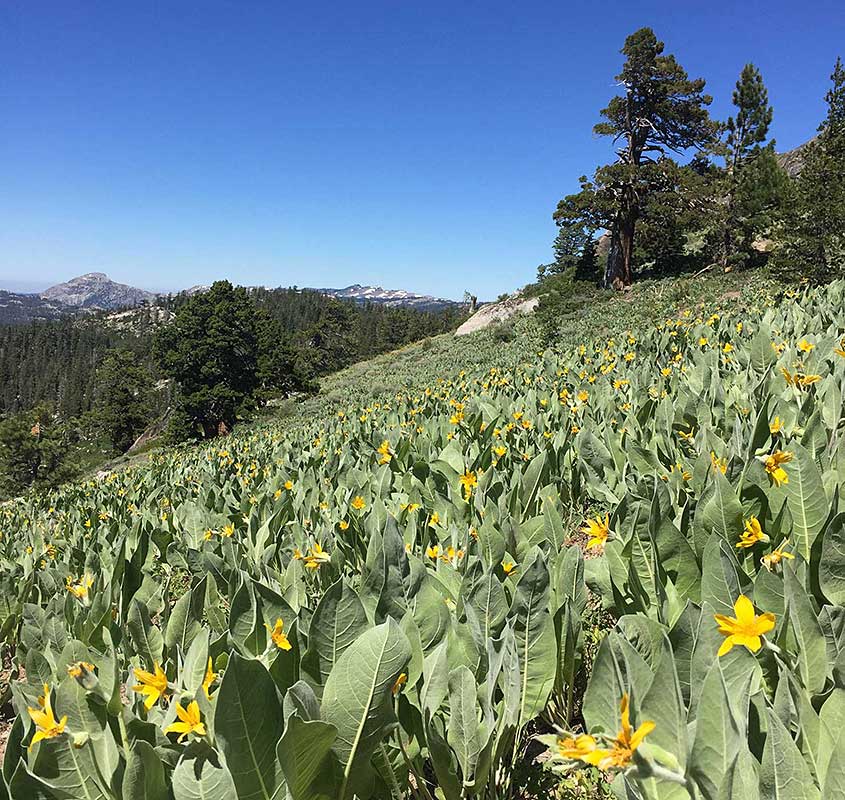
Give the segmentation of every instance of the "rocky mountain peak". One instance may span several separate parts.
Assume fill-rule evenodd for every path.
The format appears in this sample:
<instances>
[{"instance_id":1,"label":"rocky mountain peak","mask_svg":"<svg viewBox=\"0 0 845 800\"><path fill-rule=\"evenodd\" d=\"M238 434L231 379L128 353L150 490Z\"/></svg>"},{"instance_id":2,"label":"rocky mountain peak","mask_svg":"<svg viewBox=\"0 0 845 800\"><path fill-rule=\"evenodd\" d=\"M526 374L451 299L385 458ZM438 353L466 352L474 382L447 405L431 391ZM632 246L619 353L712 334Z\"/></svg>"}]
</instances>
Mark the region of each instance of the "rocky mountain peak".
<instances>
[{"instance_id":1,"label":"rocky mountain peak","mask_svg":"<svg viewBox=\"0 0 845 800\"><path fill-rule=\"evenodd\" d=\"M91 272L53 286L41 293L40 298L72 308L101 309L115 309L123 307L140 305L154 299L154 294L138 288L112 281L105 273Z\"/></svg>"}]
</instances>

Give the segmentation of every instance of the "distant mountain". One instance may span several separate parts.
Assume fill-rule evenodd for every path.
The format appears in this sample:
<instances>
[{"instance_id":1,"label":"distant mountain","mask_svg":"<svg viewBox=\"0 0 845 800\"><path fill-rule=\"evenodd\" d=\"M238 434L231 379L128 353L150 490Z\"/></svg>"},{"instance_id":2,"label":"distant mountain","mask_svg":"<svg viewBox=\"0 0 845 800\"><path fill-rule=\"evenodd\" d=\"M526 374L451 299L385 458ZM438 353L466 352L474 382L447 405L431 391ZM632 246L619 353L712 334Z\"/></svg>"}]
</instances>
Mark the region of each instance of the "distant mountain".
<instances>
[{"instance_id":1,"label":"distant mountain","mask_svg":"<svg viewBox=\"0 0 845 800\"><path fill-rule=\"evenodd\" d=\"M103 273L89 273L53 286L41 293L41 299L75 309L109 310L141 305L154 299L156 295L141 289L112 281Z\"/></svg>"},{"instance_id":2,"label":"distant mountain","mask_svg":"<svg viewBox=\"0 0 845 800\"><path fill-rule=\"evenodd\" d=\"M390 307L409 307L424 311L435 311L460 305L457 301L439 298L428 295L422 295L404 290L392 290L378 287L354 284L342 289L320 288L314 290L323 294L341 299L349 299L362 303L369 302Z\"/></svg>"},{"instance_id":3,"label":"distant mountain","mask_svg":"<svg viewBox=\"0 0 845 800\"><path fill-rule=\"evenodd\" d=\"M118 311L146 305L155 305L156 299L164 295L113 281L104 273L95 272L85 274L43 290L40 294L11 292L0 289L0 324L22 324L35 320L48 320L70 315L100 311ZM311 290L329 296L361 303L368 302L388 307L404 307L430 312L454 308L462 304L452 300L419 294L404 290L392 290L379 287L354 284L341 289L324 288ZM189 295L206 291L209 286L197 285L183 291ZM107 319L116 323L127 324L135 317L118 318L113 315Z\"/></svg>"}]
</instances>

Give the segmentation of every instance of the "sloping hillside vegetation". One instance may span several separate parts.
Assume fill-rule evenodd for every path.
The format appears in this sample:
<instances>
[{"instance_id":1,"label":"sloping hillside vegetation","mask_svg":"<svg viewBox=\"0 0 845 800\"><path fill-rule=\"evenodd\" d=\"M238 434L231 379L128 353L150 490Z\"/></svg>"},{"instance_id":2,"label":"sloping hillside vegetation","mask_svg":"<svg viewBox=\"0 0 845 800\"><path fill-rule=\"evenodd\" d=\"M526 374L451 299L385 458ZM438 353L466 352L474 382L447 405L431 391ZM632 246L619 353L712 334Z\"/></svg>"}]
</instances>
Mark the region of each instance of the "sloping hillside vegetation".
<instances>
[{"instance_id":1,"label":"sloping hillside vegetation","mask_svg":"<svg viewBox=\"0 0 845 800\"><path fill-rule=\"evenodd\" d=\"M159 452L146 465L4 505L0 546L3 645L8 677L3 696L14 716L0 782L0 796L119 798L511 798L618 796L645 798L835 797L845 783L842 730L845 719L845 530L842 513L845 285L786 290L743 278L744 284L680 281L638 285L624 298L606 293L559 325L553 345L542 350L533 320L521 319L507 336L493 329L463 338L438 337L323 379L323 392L285 415L197 447Z\"/></svg>"},{"instance_id":2,"label":"sloping hillside vegetation","mask_svg":"<svg viewBox=\"0 0 845 800\"><path fill-rule=\"evenodd\" d=\"M225 427L250 418L268 402L311 389L311 380L366 358L457 327L465 312L459 305L432 311L332 299L312 290L280 289L234 289L226 282L204 291L158 299L158 305L0 328L0 496L16 495L30 487L46 488L97 468L106 460L125 452L142 433L167 431L171 441L197 437L203 424L215 434L221 421ZM211 363L220 360L218 375L212 375ZM221 393L223 383L229 383L226 403ZM29 436L37 422L41 436ZM235 326L233 308L241 309ZM205 302L221 287L212 304ZM254 339L251 353L244 345ZM221 354L232 351L228 362ZM170 327L178 331L168 338Z\"/></svg>"}]
</instances>

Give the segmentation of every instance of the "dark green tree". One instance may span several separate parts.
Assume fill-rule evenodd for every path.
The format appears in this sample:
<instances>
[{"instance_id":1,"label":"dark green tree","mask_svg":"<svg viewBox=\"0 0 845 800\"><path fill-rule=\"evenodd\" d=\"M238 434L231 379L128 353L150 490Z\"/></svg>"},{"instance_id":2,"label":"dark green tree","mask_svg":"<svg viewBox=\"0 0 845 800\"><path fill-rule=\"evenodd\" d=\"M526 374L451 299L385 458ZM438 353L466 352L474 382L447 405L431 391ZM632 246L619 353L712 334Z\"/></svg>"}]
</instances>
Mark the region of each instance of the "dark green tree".
<instances>
[{"instance_id":1,"label":"dark green tree","mask_svg":"<svg viewBox=\"0 0 845 800\"><path fill-rule=\"evenodd\" d=\"M259 325L255 305L243 287L234 288L229 281L216 281L208 291L194 294L181 305L170 324L160 330L155 339L154 350L163 372L174 380L178 388L172 426L173 433L178 437L198 436L209 438L231 428L237 419L248 416L255 410L260 383L259 370Z\"/></svg>"},{"instance_id":2,"label":"dark green tree","mask_svg":"<svg viewBox=\"0 0 845 800\"><path fill-rule=\"evenodd\" d=\"M135 353L126 348L117 348L109 352L103 360L96 373L95 403L91 416L95 426L105 437L114 452L125 452L149 423L152 414L153 376Z\"/></svg>"},{"instance_id":3,"label":"dark green tree","mask_svg":"<svg viewBox=\"0 0 845 800\"><path fill-rule=\"evenodd\" d=\"M791 279L802 276L819 283L845 274L845 67L839 57L831 77L832 85L825 97L828 108L825 120L820 124L818 136L808 147L801 171L794 185L788 214L783 227L783 243L776 257L776 263L782 275Z\"/></svg>"},{"instance_id":4,"label":"dark green tree","mask_svg":"<svg viewBox=\"0 0 845 800\"><path fill-rule=\"evenodd\" d=\"M732 96L737 113L728 119L724 127L723 151L725 163L722 185L717 187L720 197L716 207L719 261L723 268L746 264L753 257L755 240L770 227L786 191L786 175L779 166L774 151L774 140L766 142L773 114L761 73L754 65L749 63L743 69Z\"/></svg>"},{"instance_id":5,"label":"dark green tree","mask_svg":"<svg viewBox=\"0 0 845 800\"><path fill-rule=\"evenodd\" d=\"M68 426L59 424L48 406L42 403L31 410L7 416L0 424L0 492L7 497L19 494L30 488L47 488L70 479L75 476L74 461L75 436Z\"/></svg>"},{"instance_id":6,"label":"dark green tree","mask_svg":"<svg viewBox=\"0 0 845 800\"><path fill-rule=\"evenodd\" d=\"M676 163L670 156L712 143L716 129L706 109L712 98L704 93L705 80L691 80L672 55L664 55L664 45L648 27L629 35L621 52L627 58L617 79L624 89L624 94L613 98L601 113L605 120L594 127L596 133L611 137L618 146L616 163L598 168L592 181L582 180L582 192L563 200L556 216L560 224L565 215L578 208L586 212L584 219L588 225L607 228L611 234L611 243L603 283L621 288L632 283L636 226L655 195L661 194L665 197L676 190L679 174Z\"/></svg>"}]
</instances>

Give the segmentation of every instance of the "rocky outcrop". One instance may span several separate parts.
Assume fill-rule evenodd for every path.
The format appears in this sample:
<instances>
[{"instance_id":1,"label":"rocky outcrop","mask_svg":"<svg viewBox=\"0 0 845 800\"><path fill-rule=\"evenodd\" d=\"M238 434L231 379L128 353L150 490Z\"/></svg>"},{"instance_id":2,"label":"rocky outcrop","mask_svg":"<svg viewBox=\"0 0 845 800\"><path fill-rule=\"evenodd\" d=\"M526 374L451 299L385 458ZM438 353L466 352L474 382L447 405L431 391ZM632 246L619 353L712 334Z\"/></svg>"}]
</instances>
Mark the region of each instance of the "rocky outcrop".
<instances>
[{"instance_id":1,"label":"rocky outcrop","mask_svg":"<svg viewBox=\"0 0 845 800\"><path fill-rule=\"evenodd\" d=\"M141 289L112 281L103 273L88 273L66 282L58 284L42 292L40 298L67 307L81 309L96 309L107 310L140 305L152 300L156 295Z\"/></svg>"},{"instance_id":2,"label":"rocky outcrop","mask_svg":"<svg viewBox=\"0 0 845 800\"><path fill-rule=\"evenodd\" d=\"M493 324L502 322L520 314L532 313L540 302L538 297L525 298L520 291L513 295L502 301L485 305L457 329L455 335L460 336L472 333L486 328Z\"/></svg>"},{"instance_id":3,"label":"rocky outcrop","mask_svg":"<svg viewBox=\"0 0 845 800\"><path fill-rule=\"evenodd\" d=\"M818 137L814 137L813 139L789 151L777 155L778 163L790 178L795 178L800 174L808 151Z\"/></svg>"}]
</instances>

